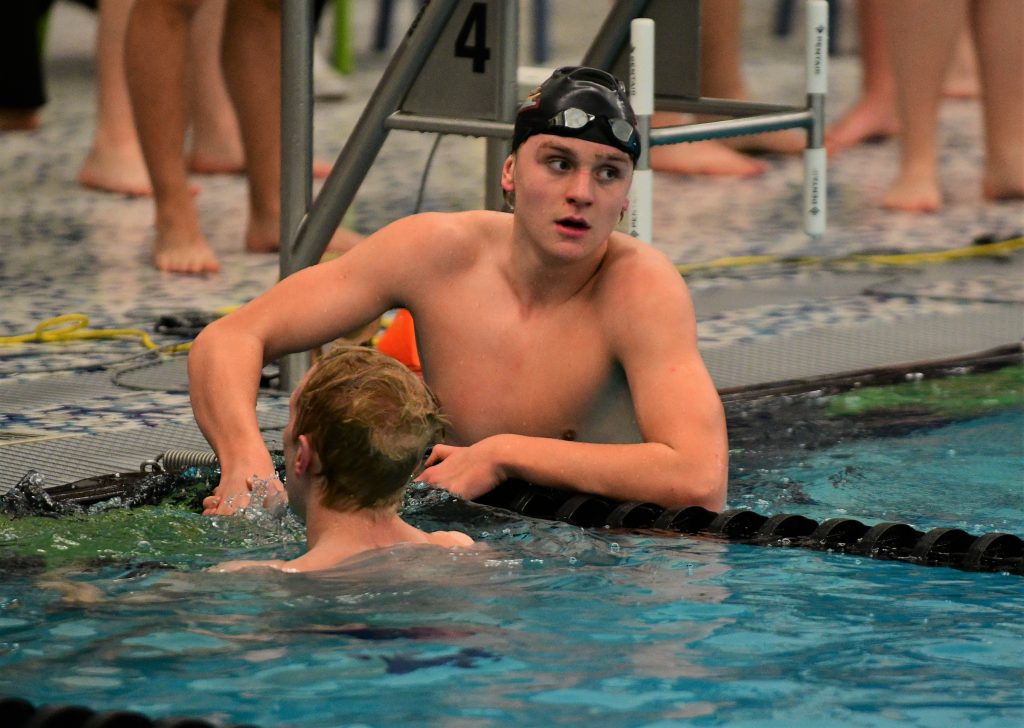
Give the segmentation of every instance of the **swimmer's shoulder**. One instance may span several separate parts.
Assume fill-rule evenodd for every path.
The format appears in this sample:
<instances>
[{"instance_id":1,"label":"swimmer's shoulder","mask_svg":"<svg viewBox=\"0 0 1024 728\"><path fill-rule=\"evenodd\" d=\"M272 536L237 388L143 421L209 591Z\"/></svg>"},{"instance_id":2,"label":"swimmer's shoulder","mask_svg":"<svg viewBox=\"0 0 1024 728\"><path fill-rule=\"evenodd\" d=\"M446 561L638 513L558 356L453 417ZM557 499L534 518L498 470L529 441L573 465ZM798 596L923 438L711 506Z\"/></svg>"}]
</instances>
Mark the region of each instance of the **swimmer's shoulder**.
<instances>
[{"instance_id":1,"label":"swimmer's shoulder","mask_svg":"<svg viewBox=\"0 0 1024 728\"><path fill-rule=\"evenodd\" d=\"M639 240L629 235L615 231L609 239L609 245L602 271L604 280L616 284L626 283L631 279L641 283L651 281L652 276L675 283L682 279L674 264L665 254L652 245Z\"/></svg>"},{"instance_id":2,"label":"swimmer's shoulder","mask_svg":"<svg viewBox=\"0 0 1024 728\"><path fill-rule=\"evenodd\" d=\"M474 545L473 539L468 535L462 532L456 531L436 531L426 534L428 539L429 543L446 548L457 548L468 547Z\"/></svg>"},{"instance_id":3,"label":"swimmer's shoulder","mask_svg":"<svg viewBox=\"0 0 1024 728\"><path fill-rule=\"evenodd\" d=\"M288 562L281 560L236 560L222 563L209 568L208 571L216 573L229 573L241 571L256 570L273 570L290 572L296 570L288 566Z\"/></svg>"},{"instance_id":4,"label":"swimmer's shoulder","mask_svg":"<svg viewBox=\"0 0 1024 728\"><path fill-rule=\"evenodd\" d=\"M420 213L402 218L386 226L380 231L391 237L406 239L412 238L421 238L436 239L438 243L462 243L479 240L481 236L500 234L511 234L511 214L486 210L473 210L456 212L434 212Z\"/></svg>"},{"instance_id":5,"label":"swimmer's shoulder","mask_svg":"<svg viewBox=\"0 0 1024 728\"><path fill-rule=\"evenodd\" d=\"M390 224L374 237L380 237L390 248L389 253L415 260L418 273L445 276L470 267L479 260L482 252L494 249L496 243L504 239L511 239L511 215L494 211L479 210L458 212L430 212L409 216Z\"/></svg>"}]
</instances>

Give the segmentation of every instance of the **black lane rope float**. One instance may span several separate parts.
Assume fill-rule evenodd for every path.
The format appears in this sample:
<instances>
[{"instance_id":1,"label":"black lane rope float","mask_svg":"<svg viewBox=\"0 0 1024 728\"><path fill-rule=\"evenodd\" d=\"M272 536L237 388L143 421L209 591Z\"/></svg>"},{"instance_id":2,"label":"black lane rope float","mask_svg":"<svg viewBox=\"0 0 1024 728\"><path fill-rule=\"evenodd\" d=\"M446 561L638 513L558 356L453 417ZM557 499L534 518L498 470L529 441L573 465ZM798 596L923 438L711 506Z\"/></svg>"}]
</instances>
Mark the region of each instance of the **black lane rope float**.
<instances>
[{"instance_id":1,"label":"black lane rope float","mask_svg":"<svg viewBox=\"0 0 1024 728\"><path fill-rule=\"evenodd\" d=\"M211 722L204 719L190 717L153 720L142 714L134 711L108 711L98 712L79 705L59 705L37 706L21 698L0 696L0 723L7 728L225 728L224 724ZM254 728L250 726L238 725L234 728Z\"/></svg>"},{"instance_id":2,"label":"black lane rope float","mask_svg":"<svg viewBox=\"0 0 1024 728\"><path fill-rule=\"evenodd\" d=\"M1024 576L1024 540L1012 533L994 532L977 536L956 528L935 528L924 533L905 523L883 522L870 526L852 518L831 518L820 523L800 514L780 514L767 516L745 509L733 509L717 513L698 506L667 509L652 503L633 501L621 502L597 496L546 488L519 481L507 481L475 502L535 518L560 521L587 528L611 528L675 533L759 546L798 547L929 566L944 566L970 571L999 572Z\"/></svg>"},{"instance_id":3,"label":"black lane rope float","mask_svg":"<svg viewBox=\"0 0 1024 728\"><path fill-rule=\"evenodd\" d=\"M1024 575L1024 541L1016 535L997 531L975 536L957 528L943 527L922 531L902 522L883 522L871 526L853 518L833 518L820 522L799 514L763 515L747 509L732 509L717 513L698 506L668 509L652 503L633 501L623 502L592 495L538 486L510 479L474 502L533 518L565 522L585 528L609 528L673 533L758 546L797 547L928 566L944 566L963 570ZM171 450L144 464L139 473L119 473L88 478L56 487L42 488L30 473L0 500L0 511L14 516L33 515L59 516L73 513L116 498L123 508L174 501L196 510L219 474L214 453L194 450ZM283 470L279 455L274 463Z\"/></svg>"}]
</instances>

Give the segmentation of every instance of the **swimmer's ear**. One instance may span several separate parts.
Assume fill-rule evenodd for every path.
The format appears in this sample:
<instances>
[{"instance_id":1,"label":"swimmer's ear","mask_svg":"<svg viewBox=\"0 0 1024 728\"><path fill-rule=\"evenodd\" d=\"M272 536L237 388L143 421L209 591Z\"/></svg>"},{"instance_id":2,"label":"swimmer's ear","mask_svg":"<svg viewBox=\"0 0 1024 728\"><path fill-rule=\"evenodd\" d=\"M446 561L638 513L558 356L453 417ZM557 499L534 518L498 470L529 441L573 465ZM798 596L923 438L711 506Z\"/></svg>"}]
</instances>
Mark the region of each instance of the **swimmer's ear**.
<instances>
[{"instance_id":1,"label":"swimmer's ear","mask_svg":"<svg viewBox=\"0 0 1024 728\"><path fill-rule=\"evenodd\" d=\"M506 193L510 193L514 192L514 176L515 154L510 154L506 159L503 166L501 177L501 187Z\"/></svg>"},{"instance_id":2,"label":"swimmer's ear","mask_svg":"<svg viewBox=\"0 0 1024 728\"><path fill-rule=\"evenodd\" d=\"M297 476L302 476L310 472L310 467L315 465L316 454L307 435L300 435L297 440L295 452L295 456L294 471Z\"/></svg>"}]
</instances>

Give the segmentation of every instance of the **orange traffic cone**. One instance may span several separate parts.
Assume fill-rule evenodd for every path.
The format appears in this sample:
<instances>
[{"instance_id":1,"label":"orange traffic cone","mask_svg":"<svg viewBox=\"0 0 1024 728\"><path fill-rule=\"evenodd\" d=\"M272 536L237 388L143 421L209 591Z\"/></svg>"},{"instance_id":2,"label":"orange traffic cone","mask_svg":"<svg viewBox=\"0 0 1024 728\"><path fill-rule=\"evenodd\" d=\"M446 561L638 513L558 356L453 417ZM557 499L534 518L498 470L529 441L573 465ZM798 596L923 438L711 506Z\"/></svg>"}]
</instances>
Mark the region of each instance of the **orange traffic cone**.
<instances>
[{"instance_id":1,"label":"orange traffic cone","mask_svg":"<svg viewBox=\"0 0 1024 728\"><path fill-rule=\"evenodd\" d=\"M422 370L415 337L414 321L409 311L405 309L399 309L390 325L377 341L376 347L379 351L396 359L405 365L413 372L421 374Z\"/></svg>"}]
</instances>

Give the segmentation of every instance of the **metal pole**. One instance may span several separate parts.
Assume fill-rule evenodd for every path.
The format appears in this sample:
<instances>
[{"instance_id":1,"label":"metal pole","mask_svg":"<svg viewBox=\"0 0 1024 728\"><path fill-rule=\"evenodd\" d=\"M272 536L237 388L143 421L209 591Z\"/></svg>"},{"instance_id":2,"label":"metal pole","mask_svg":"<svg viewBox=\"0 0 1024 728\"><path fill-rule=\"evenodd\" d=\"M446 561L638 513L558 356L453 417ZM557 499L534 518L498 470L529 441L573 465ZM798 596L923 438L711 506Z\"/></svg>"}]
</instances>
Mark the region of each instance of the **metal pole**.
<instances>
[{"instance_id":1,"label":"metal pole","mask_svg":"<svg viewBox=\"0 0 1024 728\"><path fill-rule=\"evenodd\" d=\"M631 21L630 69L630 101L636 114L641 140L641 154L635 166L630 196L629 221L630 235L649 243L653 240L653 206L652 202L653 188L653 175L650 165L650 128L654 107L655 22L646 18L638 18Z\"/></svg>"},{"instance_id":2,"label":"metal pole","mask_svg":"<svg viewBox=\"0 0 1024 728\"><path fill-rule=\"evenodd\" d=\"M293 262L296 237L301 221L308 211L312 197L312 115L313 111L312 64L314 25L312 0L282 2L281 71L281 129L280 190L281 200L279 272L282 279L297 269ZM285 356L280 361L279 388L289 392L293 389L309 366L309 353L297 353Z\"/></svg>"},{"instance_id":3,"label":"metal pole","mask_svg":"<svg viewBox=\"0 0 1024 728\"><path fill-rule=\"evenodd\" d=\"M506 39L498 73L499 84L498 95L499 104L498 113L499 120L511 124L515 115L517 99L518 51L518 0L504 0L503 7L506 34L515 33L515 37ZM510 146L507 139L487 138L486 143L485 186L485 206L492 210L503 210L505 205L503 192L500 185L500 177L503 165L509 153Z\"/></svg>"},{"instance_id":4,"label":"metal pole","mask_svg":"<svg viewBox=\"0 0 1024 728\"><path fill-rule=\"evenodd\" d=\"M609 12L605 20L584 56L582 65L609 70L615 62L618 53L624 46L627 41L631 21L643 15L650 0L617 0L616 4Z\"/></svg>"},{"instance_id":5,"label":"metal pole","mask_svg":"<svg viewBox=\"0 0 1024 728\"><path fill-rule=\"evenodd\" d=\"M810 127L813 122L813 113L809 110L804 110L738 119L729 119L678 126L656 128L651 131L651 144L656 146L766 132L797 127Z\"/></svg>"},{"instance_id":6,"label":"metal pole","mask_svg":"<svg viewBox=\"0 0 1024 728\"><path fill-rule=\"evenodd\" d=\"M825 0L809 0L807 4L806 53L807 98L812 120L809 130L807 148L804 153L805 173L804 206L804 222L806 232L813 237L819 237L825 233L827 213L826 177L827 159L824 143L824 117L828 75L828 49L829 27L828 4Z\"/></svg>"}]
</instances>

